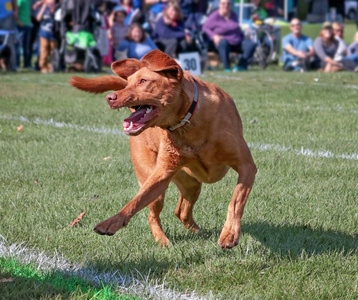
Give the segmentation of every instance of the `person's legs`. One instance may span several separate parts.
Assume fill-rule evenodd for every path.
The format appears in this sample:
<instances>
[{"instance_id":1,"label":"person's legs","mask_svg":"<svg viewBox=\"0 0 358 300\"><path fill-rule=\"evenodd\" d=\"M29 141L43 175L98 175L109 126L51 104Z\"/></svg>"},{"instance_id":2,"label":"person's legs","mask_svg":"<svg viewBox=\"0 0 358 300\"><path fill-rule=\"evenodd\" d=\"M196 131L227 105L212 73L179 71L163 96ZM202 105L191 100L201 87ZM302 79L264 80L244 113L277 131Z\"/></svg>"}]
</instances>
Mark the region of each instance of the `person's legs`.
<instances>
[{"instance_id":1,"label":"person's legs","mask_svg":"<svg viewBox=\"0 0 358 300\"><path fill-rule=\"evenodd\" d=\"M345 58L347 59L354 62L354 63L358 64L358 54L353 54L349 55Z\"/></svg>"},{"instance_id":2,"label":"person's legs","mask_svg":"<svg viewBox=\"0 0 358 300\"><path fill-rule=\"evenodd\" d=\"M257 44L250 40L246 39L244 39L241 43L241 51L242 55L241 55L237 66L239 67L237 68L241 68L246 70L249 64L251 63Z\"/></svg>"},{"instance_id":3,"label":"person's legs","mask_svg":"<svg viewBox=\"0 0 358 300\"><path fill-rule=\"evenodd\" d=\"M53 69L52 62L52 58L56 45L56 41L54 40L50 40L49 42L49 46L48 50L49 50L48 60L49 60L47 68L48 68L48 72L52 72L54 71Z\"/></svg>"},{"instance_id":4,"label":"person's legs","mask_svg":"<svg viewBox=\"0 0 358 300\"><path fill-rule=\"evenodd\" d=\"M22 46L23 48L24 66L26 68L30 68L31 66L31 53L30 49L31 43L31 32L32 26L24 26L23 33L23 42Z\"/></svg>"},{"instance_id":5,"label":"person's legs","mask_svg":"<svg viewBox=\"0 0 358 300\"><path fill-rule=\"evenodd\" d=\"M224 70L229 70L230 68L230 53L231 47L227 40L225 39L221 39L219 44L216 48L219 54L220 60L221 60L223 64Z\"/></svg>"},{"instance_id":6,"label":"person's legs","mask_svg":"<svg viewBox=\"0 0 358 300\"><path fill-rule=\"evenodd\" d=\"M286 71L291 71L302 72L308 70L308 59L307 61L299 59L300 60L287 60L282 68Z\"/></svg>"},{"instance_id":7,"label":"person's legs","mask_svg":"<svg viewBox=\"0 0 358 300\"><path fill-rule=\"evenodd\" d=\"M42 73L47 73L47 61L49 52L48 50L50 41L42 37L40 37L40 54L39 63L40 69Z\"/></svg>"},{"instance_id":8,"label":"person's legs","mask_svg":"<svg viewBox=\"0 0 358 300\"><path fill-rule=\"evenodd\" d=\"M172 57L175 57L177 51L178 45L178 40L176 39L161 39L157 41L164 46L164 53Z\"/></svg>"}]
</instances>

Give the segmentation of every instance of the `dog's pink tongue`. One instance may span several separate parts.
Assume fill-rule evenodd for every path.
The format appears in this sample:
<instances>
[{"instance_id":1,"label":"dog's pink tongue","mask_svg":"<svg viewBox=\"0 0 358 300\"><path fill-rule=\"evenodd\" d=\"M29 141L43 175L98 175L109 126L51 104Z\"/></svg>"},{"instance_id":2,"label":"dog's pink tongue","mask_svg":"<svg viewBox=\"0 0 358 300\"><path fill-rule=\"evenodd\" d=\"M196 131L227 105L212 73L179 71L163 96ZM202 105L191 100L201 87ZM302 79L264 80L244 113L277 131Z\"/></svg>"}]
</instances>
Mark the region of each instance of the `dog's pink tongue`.
<instances>
[{"instance_id":1,"label":"dog's pink tongue","mask_svg":"<svg viewBox=\"0 0 358 300\"><path fill-rule=\"evenodd\" d=\"M124 129L128 128L132 125L131 124L135 126L142 125L146 120L145 121L146 110L148 109L144 108L142 109L137 111L133 113L127 118L123 121L123 125Z\"/></svg>"}]
</instances>

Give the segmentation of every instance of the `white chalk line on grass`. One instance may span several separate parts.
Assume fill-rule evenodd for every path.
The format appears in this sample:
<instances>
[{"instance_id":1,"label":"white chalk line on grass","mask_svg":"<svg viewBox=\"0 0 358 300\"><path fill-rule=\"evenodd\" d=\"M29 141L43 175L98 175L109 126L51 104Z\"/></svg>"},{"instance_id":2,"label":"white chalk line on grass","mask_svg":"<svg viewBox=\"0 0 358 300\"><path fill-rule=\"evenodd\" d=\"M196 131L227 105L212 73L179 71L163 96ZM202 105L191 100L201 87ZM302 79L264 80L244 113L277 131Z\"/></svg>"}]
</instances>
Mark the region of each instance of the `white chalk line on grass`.
<instances>
[{"instance_id":1,"label":"white chalk line on grass","mask_svg":"<svg viewBox=\"0 0 358 300\"><path fill-rule=\"evenodd\" d=\"M347 114L358 114L358 110L348 110L343 108L342 106L338 105L334 107L330 107L316 106L318 107L310 106L300 106L296 103L297 104L291 103L276 103L264 102L250 99L250 100L243 99L237 100L239 99L235 99L235 102L240 103L244 103L249 105L251 104L263 106L268 106L272 109L274 109L278 107L284 107L295 108L304 110L309 111L314 111L333 112L337 112Z\"/></svg>"},{"instance_id":2,"label":"white chalk line on grass","mask_svg":"<svg viewBox=\"0 0 358 300\"><path fill-rule=\"evenodd\" d=\"M300 149L296 149L291 146L269 144L259 143L253 143L249 142L248 144L250 148L259 150L264 151L268 151L272 150L280 152L290 152L299 155L311 157L328 158L334 158L352 160L358 160L358 153L348 154L335 154L328 150L314 151L307 148L301 147ZM112 134L116 135L125 136L123 132L117 129L113 129L102 127L100 128L92 126L88 126L59 122L52 120L44 120L37 118L32 121L25 117L21 116L17 117L0 115L0 119L15 121L19 121L27 123L33 123L39 125L44 125L51 126L59 128L66 128L86 131L107 134Z\"/></svg>"},{"instance_id":3,"label":"white chalk line on grass","mask_svg":"<svg viewBox=\"0 0 358 300\"><path fill-rule=\"evenodd\" d=\"M89 283L93 283L100 287L104 284L107 285L112 285L117 289L119 293L140 297L144 299L165 299L198 300L204 298L199 298L194 291L192 292L187 291L183 294L167 288L165 288L165 284L158 281L149 280L149 276L143 276L137 271L137 276L141 278L140 280L127 276L122 276L118 271L106 272L101 272L89 264L81 268L76 262L72 263L65 259L64 256L56 251L53 256L49 256L43 251L28 248L21 244L9 244L4 237L0 234L0 257L14 259L21 264L27 265L30 264L38 270L49 272L56 271L68 276L72 276L80 278ZM204 299L215 299L211 291Z\"/></svg>"},{"instance_id":4,"label":"white chalk line on grass","mask_svg":"<svg viewBox=\"0 0 358 300\"><path fill-rule=\"evenodd\" d=\"M44 120L37 118L33 119L32 121L25 117L21 116L16 117L12 116L10 116L0 115L0 119L2 119L14 121L18 121L26 123L32 123L38 125L44 125L51 126L59 128L66 128L86 131L98 133L121 135L125 136L125 135L122 130L102 127L99 128L94 126L80 125L74 124L55 121L52 119L48 120Z\"/></svg>"},{"instance_id":5,"label":"white chalk line on grass","mask_svg":"<svg viewBox=\"0 0 358 300\"><path fill-rule=\"evenodd\" d=\"M309 82L293 81L289 82L280 80L276 80L272 78L268 78L268 79L262 81L269 82L288 83L299 84L297 85L309 84L317 86L337 87L346 88L357 89L358 91L358 85L353 85L326 83L318 82L318 78L316 78L315 82ZM241 81L254 81L256 82L260 80L249 78L251 79L246 79L238 77L233 77L222 75L213 75L214 78L230 80Z\"/></svg>"},{"instance_id":6,"label":"white chalk line on grass","mask_svg":"<svg viewBox=\"0 0 358 300\"><path fill-rule=\"evenodd\" d=\"M348 154L335 154L328 150L317 151L313 151L307 148L301 147L300 149L296 149L290 146L284 146L271 144L253 143L249 142L248 145L250 148L259 150L264 151L268 151L272 150L280 152L288 152L293 153L297 155L307 156L309 157L330 158L334 158L352 160L358 160L358 153Z\"/></svg>"}]
</instances>

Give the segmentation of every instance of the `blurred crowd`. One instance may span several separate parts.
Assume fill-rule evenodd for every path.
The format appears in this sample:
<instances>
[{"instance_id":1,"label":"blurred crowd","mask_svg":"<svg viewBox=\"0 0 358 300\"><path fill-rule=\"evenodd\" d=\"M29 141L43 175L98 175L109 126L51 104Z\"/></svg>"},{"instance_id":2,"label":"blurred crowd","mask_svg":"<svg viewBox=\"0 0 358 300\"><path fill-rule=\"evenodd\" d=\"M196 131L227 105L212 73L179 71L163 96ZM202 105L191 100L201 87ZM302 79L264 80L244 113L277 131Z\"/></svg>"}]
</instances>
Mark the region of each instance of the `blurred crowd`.
<instances>
[{"instance_id":1,"label":"blurred crowd","mask_svg":"<svg viewBox=\"0 0 358 300\"><path fill-rule=\"evenodd\" d=\"M197 51L205 63L209 58L209 53L214 53L225 72L245 71L258 59L268 61L269 52L264 49L275 47L272 43L281 44L283 69L287 71L305 71L315 69L330 72L343 70L358 71L358 33L354 35L354 39L349 46L343 41L344 27L341 23L323 23L320 35L314 40L302 34L302 25L300 20L295 17L296 1L290 0L287 14L290 21L290 34L283 37L270 37L270 32L261 39L253 36L254 27L243 29L238 22L237 11L233 10L233 3L229 0L208 1L204 0L0 0L0 69L14 72L21 67L46 73L57 71L100 71L103 65L110 65L113 61L125 58L141 59L147 53L155 49L159 49L175 59L181 53ZM248 0L252 24L259 28L268 17L284 17L283 0Z\"/></svg>"}]
</instances>

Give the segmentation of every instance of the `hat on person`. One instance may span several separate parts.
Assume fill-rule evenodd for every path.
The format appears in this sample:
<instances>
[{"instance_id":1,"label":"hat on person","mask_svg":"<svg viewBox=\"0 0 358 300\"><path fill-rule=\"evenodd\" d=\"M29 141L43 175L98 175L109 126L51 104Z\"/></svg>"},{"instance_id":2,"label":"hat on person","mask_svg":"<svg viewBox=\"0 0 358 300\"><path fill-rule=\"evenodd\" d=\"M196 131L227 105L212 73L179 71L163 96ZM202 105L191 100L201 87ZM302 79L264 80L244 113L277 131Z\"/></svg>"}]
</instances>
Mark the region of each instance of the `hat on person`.
<instances>
[{"instance_id":1,"label":"hat on person","mask_svg":"<svg viewBox=\"0 0 358 300\"><path fill-rule=\"evenodd\" d=\"M323 23L322 28L323 29L332 29L332 25L331 22L326 21L326 22Z\"/></svg>"},{"instance_id":2,"label":"hat on person","mask_svg":"<svg viewBox=\"0 0 358 300\"><path fill-rule=\"evenodd\" d=\"M114 10L115 13L120 12L125 13L123 14L127 15L127 12L125 8L121 6L120 7L119 5L115 7Z\"/></svg>"}]
</instances>

